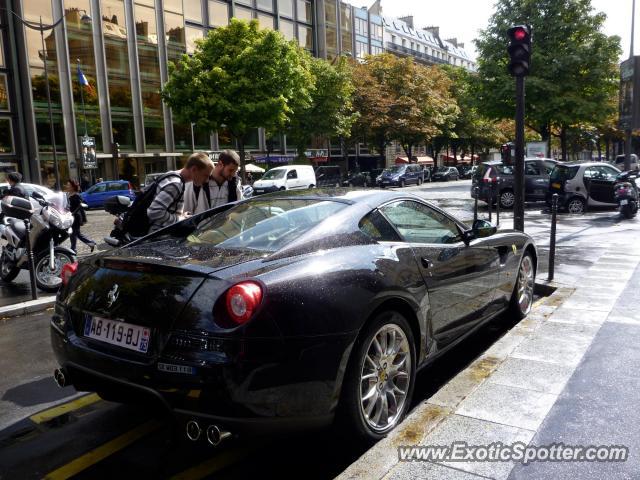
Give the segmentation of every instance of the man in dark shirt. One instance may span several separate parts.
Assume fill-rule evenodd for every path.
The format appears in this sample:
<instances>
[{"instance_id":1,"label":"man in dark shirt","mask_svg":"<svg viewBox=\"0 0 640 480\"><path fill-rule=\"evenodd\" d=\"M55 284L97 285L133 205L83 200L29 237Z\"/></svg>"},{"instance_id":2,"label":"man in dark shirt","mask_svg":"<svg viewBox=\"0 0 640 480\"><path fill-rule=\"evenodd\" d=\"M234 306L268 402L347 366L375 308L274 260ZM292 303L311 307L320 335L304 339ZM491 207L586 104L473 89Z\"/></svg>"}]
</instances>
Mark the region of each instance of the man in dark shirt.
<instances>
[{"instance_id":1,"label":"man in dark shirt","mask_svg":"<svg viewBox=\"0 0 640 480\"><path fill-rule=\"evenodd\" d=\"M29 198L24 188L20 184L22 179L22 175L17 172L9 172L7 175L7 180L10 186L10 188L4 191L0 197L11 196L15 196L25 198Z\"/></svg>"}]
</instances>

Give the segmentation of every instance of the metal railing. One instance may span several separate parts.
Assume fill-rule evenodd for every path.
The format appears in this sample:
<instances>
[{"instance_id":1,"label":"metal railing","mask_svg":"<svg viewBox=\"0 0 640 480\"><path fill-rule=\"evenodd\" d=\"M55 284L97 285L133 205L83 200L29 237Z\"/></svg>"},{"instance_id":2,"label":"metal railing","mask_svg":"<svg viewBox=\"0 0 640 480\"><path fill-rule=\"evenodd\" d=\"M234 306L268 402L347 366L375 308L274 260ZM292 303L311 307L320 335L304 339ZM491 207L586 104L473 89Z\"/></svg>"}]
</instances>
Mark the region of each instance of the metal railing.
<instances>
[{"instance_id":1,"label":"metal railing","mask_svg":"<svg viewBox=\"0 0 640 480\"><path fill-rule=\"evenodd\" d=\"M407 47L390 42L386 42L385 47L388 50L406 54L425 61L436 64L448 64L447 60L442 59Z\"/></svg>"}]
</instances>

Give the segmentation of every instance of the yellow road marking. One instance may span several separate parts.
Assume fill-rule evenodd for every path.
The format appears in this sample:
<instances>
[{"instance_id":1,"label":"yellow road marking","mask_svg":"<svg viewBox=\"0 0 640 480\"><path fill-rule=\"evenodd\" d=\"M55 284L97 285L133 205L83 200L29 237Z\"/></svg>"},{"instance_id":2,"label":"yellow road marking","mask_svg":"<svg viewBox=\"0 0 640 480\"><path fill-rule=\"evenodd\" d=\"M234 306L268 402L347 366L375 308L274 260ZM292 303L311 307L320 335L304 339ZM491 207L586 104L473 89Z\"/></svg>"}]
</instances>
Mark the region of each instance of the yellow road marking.
<instances>
[{"instance_id":1,"label":"yellow road marking","mask_svg":"<svg viewBox=\"0 0 640 480\"><path fill-rule=\"evenodd\" d=\"M161 423L155 420L151 420L128 432L81 456L67 464L51 472L44 477L44 480L65 480L79 473L129 445L160 427Z\"/></svg>"},{"instance_id":2,"label":"yellow road marking","mask_svg":"<svg viewBox=\"0 0 640 480\"><path fill-rule=\"evenodd\" d=\"M206 461L196 466L175 475L170 478L170 480L200 480L231 465L248 456L253 450L253 448L241 447L237 447L227 451L220 452L217 456Z\"/></svg>"},{"instance_id":3,"label":"yellow road marking","mask_svg":"<svg viewBox=\"0 0 640 480\"><path fill-rule=\"evenodd\" d=\"M35 414L30 417L33 422L39 424L46 422L54 418L69 412L73 411L100 401L101 399L96 393L87 395L75 399L71 401L43 411Z\"/></svg>"}]
</instances>

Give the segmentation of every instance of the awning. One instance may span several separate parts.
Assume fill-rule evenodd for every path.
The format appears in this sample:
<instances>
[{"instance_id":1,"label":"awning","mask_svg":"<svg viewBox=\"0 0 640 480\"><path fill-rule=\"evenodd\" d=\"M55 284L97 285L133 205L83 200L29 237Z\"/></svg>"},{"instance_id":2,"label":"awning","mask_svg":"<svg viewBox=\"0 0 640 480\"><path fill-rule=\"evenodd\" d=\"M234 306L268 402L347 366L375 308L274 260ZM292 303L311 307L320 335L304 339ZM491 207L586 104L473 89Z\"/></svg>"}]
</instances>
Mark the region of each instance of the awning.
<instances>
[{"instance_id":1,"label":"awning","mask_svg":"<svg viewBox=\"0 0 640 480\"><path fill-rule=\"evenodd\" d=\"M428 156L424 156L412 157L417 160L413 162L409 162L409 160L404 156L398 156L395 160L396 165L397 164L401 164L416 163L423 165L434 165L434 161L432 157Z\"/></svg>"},{"instance_id":2,"label":"awning","mask_svg":"<svg viewBox=\"0 0 640 480\"><path fill-rule=\"evenodd\" d=\"M245 170L246 172L257 173L264 173L265 171L266 170L252 163L250 163L245 165Z\"/></svg>"}]
</instances>

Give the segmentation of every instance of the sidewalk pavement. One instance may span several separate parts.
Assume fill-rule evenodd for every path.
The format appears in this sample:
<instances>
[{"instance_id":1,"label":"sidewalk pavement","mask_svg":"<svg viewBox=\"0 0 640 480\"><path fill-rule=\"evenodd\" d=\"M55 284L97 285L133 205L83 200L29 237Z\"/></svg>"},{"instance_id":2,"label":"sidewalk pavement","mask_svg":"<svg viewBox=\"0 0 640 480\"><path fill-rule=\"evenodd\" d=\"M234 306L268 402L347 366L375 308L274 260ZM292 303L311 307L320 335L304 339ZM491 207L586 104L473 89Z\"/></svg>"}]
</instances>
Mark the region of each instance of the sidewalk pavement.
<instances>
[{"instance_id":1,"label":"sidewalk pavement","mask_svg":"<svg viewBox=\"0 0 640 480\"><path fill-rule=\"evenodd\" d=\"M636 407L640 402L640 319L638 283L640 279L640 248L631 243L609 245L575 281L575 285L560 286L552 295L539 301L530 315L516 326L430 398L418 405L400 426L366 453L339 476L340 480L357 478L412 479L416 478L467 479L489 478L500 479L613 478L634 478L640 470L640 413ZM533 445L625 445L630 449L627 462L535 462L530 464L496 461L463 462L459 461L399 461L398 446L437 445L449 446L455 442L488 446L495 442L510 445L517 442ZM566 264L558 264L560 274Z\"/></svg>"}]
</instances>

